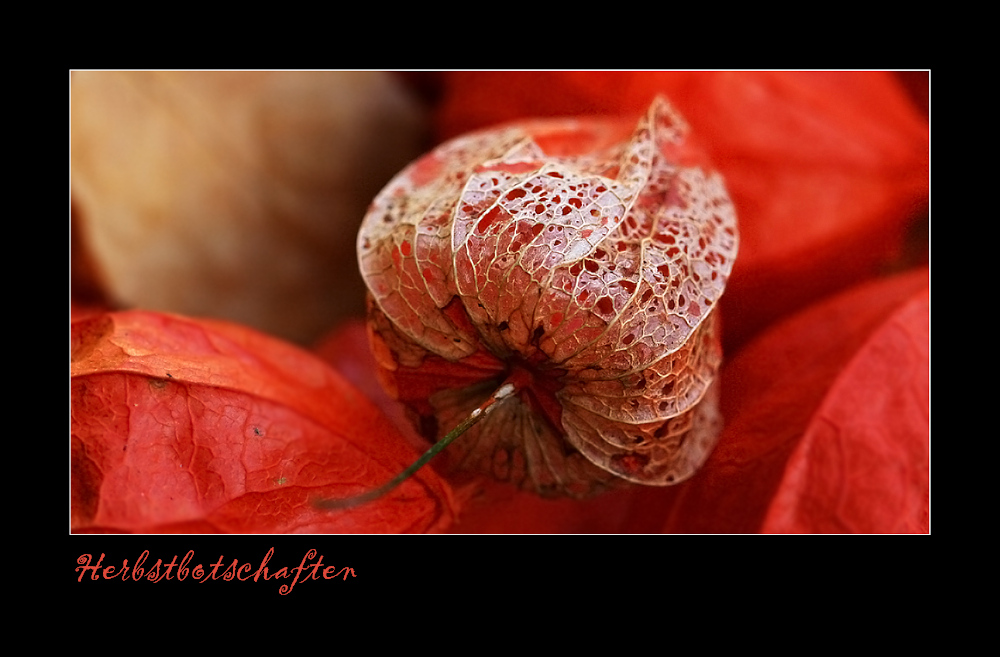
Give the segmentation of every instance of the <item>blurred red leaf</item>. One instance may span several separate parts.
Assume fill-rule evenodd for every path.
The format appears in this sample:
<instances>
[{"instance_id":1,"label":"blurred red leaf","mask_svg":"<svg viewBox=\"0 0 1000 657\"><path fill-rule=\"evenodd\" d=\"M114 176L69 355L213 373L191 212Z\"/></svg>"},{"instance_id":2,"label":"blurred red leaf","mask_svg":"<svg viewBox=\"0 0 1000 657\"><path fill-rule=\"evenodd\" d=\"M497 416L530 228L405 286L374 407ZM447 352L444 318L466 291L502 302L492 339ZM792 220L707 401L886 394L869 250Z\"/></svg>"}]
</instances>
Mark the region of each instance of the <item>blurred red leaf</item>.
<instances>
[{"instance_id":1,"label":"blurred red leaf","mask_svg":"<svg viewBox=\"0 0 1000 657\"><path fill-rule=\"evenodd\" d=\"M335 512L317 511L310 502L316 497L349 497L388 481L418 456L373 404L318 358L284 342L236 325L147 312L85 314L72 322L72 504L71 527L74 532L371 533L444 531L456 514L450 487L427 468L381 499L358 508Z\"/></svg>"},{"instance_id":2,"label":"blurred red leaf","mask_svg":"<svg viewBox=\"0 0 1000 657\"><path fill-rule=\"evenodd\" d=\"M928 532L929 404L928 272L924 270L861 286L815 306L770 329L746 347L723 371L723 412L728 422L718 445L700 474L678 487L678 497L664 529L671 532Z\"/></svg>"},{"instance_id":3,"label":"blurred red leaf","mask_svg":"<svg viewBox=\"0 0 1000 657\"><path fill-rule=\"evenodd\" d=\"M725 177L739 216L741 238L740 255L721 304L726 318L726 347L737 346L771 322L821 297L876 275L902 258L911 221L924 222L929 180L929 131L926 118L911 100L896 74L885 72L590 72L584 71L490 72L444 72L439 79L442 99L435 118L439 140L491 124L532 116L583 114L636 116L657 93L664 93L686 118L711 159Z\"/></svg>"},{"instance_id":4,"label":"blurred red leaf","mask_svg":"<svg viewBox=\"0 0 1000 657\"><path fill-rule=\"evenodd\" d=\"M317 343L313 351L330 365L378 407L415 449L421 452L425 451L432 445L417 432L403 404L389 395L378 379L376 361L372 351L365 320L357 319L344 322Z\"/></svg>"}]
</instances>

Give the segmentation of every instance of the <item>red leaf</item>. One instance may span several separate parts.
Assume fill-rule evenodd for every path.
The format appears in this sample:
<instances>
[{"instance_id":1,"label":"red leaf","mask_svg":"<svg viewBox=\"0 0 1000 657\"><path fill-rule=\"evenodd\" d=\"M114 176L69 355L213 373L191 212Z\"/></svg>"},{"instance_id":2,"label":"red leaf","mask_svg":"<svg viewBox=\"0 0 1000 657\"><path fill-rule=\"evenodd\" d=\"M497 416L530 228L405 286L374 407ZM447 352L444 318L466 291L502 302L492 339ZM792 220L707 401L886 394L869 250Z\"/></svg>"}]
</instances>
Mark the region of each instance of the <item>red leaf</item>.
<instances>
[{"instance_id":1,"label":"red leaf","mask_svg":"<svg viewBox=\"0 0 1000 657\"><path fill-rule=\"evenodd\" d=\"M777 496L772 500L762 532L863 532L926 533L929 529L929 289L915 294L874 332L833 384L787 464Z\"/></svg>"},{"instance_id":2,"label":"red leaf","mask_svg":"<svg viewBox=\"0 0 1000 657\"><path fill-rule=\"evenodd\" d=\"M928 195L929 133L926 117L915 107L894 74L881 72L477 72L442 73L443 99L436 118L441 140L476 128L526 117L584 114L637 116L657 93L665 93L692 125L693 132L724 177L736 207L741 231L740 256L721 305L726 317L726 347L736 346L774 320L835 291L865 280L899 259L911 220L923 220Z\"/></svg>"},{"instance_id":3,"label":"red leaf","mask_svg":"<svg viewBox=\"0 0 1000 657\"><path fill-rule=\"evenodd\" d=\"M311 506L316 497L350 497L390 480L418 456L374 405L319 359L291 345L233 324L145 312L87 315L72 324L72 531L280 533L388 533L441 531L451 523L456 511L449 487L430 470L422 471L382 499L356 509L327 513Z\"/></svg>"},{"instance_id":4,"label":"red leaf","mask_svg":"<svg viewBox=\"0 0 1000 657\"><path fill-rule=\"evenodd\" d=\"M926 531L929 427L927 270L861 286L813 307L762 334L723 368L723 412L728 423L717 447L699 475L678 487L678 499L665 526L670 532L844 531L875 532Z\"/></svg>"}]
</instances>

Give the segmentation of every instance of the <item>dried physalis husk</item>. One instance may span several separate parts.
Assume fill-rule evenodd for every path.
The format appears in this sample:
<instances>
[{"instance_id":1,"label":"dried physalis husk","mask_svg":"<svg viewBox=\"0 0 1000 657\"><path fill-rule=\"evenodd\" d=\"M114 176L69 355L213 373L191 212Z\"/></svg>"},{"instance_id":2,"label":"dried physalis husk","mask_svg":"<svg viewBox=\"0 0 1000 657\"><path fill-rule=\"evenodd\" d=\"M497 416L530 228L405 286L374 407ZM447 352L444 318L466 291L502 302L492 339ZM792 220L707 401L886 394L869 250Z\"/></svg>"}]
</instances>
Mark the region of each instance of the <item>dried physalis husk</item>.
<instances>
[{"instance_id":1,"label":"dried physalis husk","mask_svg":"<svg viewBox=\"0 0 1000 657\"><path fill-rule=\"evenodd\" d=\"M686 122L660 97L635 126L589 119L526 122L475 133L449 141L400 172L373 201L357 238L360 267L370 293L369 326L384 385L419 416L421 429L432 439L445 435L487 401L487 414L447 449L449 467L482 472L542 494L586 495L620 481L669 486L692 475L712 450L721 427L715 382L721 359L716 308L736 257L738 242L735 212L720 175L710 169L689 138Z\"/></svg>"}]
</instances>

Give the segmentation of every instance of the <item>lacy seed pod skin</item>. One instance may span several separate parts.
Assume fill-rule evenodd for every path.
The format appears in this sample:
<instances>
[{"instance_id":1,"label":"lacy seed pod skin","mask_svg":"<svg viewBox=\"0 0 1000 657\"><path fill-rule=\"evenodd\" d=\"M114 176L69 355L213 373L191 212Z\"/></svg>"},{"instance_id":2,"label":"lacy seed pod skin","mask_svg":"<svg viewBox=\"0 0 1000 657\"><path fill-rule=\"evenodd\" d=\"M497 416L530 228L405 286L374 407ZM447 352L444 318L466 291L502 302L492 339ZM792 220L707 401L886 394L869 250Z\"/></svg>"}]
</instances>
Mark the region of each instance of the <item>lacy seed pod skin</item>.
<instances>
[{"instance_id":1,"label":"lacy seed pod skin","mask_svg":"<svg viewBox=\"0 0 1000 657\"><path fill-rule=\"evenodd\" d=\"M443 144L399 173L373 201L358 237L359 264L369 290L369 329L383 384L415 413L427 438L441 438L507 382L515 391L446 450L450 467L484 473L543 495L586 496L621 481L660 486L680 482L694 473L712 450L721 428L715 380L721 360L716 308L736 257L738 240L735 212L720 175L711 169L688 135L687 125L665 99L658 98L630 132L617 122L588 119L523 122L467 135Z\"/></svg>"}]
</instances>

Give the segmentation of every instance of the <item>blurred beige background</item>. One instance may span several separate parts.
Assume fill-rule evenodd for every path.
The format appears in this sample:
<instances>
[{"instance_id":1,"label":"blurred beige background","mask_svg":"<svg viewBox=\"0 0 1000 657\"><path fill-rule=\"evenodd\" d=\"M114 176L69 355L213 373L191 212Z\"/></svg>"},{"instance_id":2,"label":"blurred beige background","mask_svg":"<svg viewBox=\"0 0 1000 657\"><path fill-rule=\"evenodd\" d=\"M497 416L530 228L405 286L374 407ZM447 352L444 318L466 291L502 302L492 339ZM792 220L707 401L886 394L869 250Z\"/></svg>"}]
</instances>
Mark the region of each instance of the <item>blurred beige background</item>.
<instances>
[{"instance_id":1,"label":"blurred beige background","mask_svg":"<svg viewBox=\"0 0 1000 657\"><path fill-rule=\"evenodd\" d=\"M302 344L309 344L341 320L363 312L363 285L356 265L355 236L367 205L388 180L426 147L427 114L396 74L380 72L160 72L75 71L71 78L71 184L75 257L82 262L89 260L93 277L112 304L234 320Z\"/></svg>"}]
</instances>

